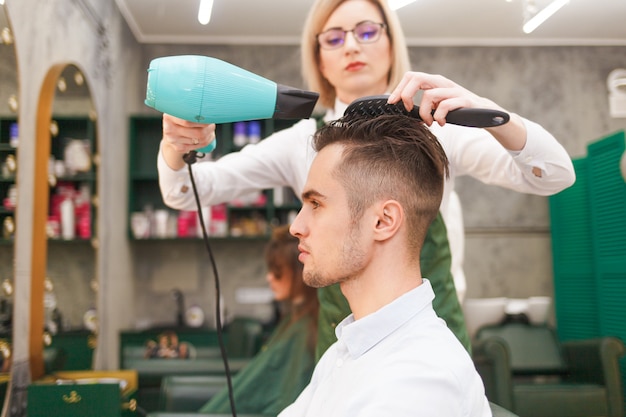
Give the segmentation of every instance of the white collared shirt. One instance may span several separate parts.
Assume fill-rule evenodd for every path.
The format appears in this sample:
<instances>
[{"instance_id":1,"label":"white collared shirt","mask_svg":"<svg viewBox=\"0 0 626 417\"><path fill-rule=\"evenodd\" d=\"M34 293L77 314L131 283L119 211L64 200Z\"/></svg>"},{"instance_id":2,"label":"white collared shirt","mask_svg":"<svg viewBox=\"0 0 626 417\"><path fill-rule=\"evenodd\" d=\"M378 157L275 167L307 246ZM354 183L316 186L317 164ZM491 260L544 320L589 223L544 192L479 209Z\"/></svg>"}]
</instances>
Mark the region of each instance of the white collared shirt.
<instances>
[{"instance_id":1,"label":"white collared shirt","mask_svg":"<svg viewBox=\"0 0 626 417\"><path fill-rule=\"evenodd\" d=\"M433 292L429 281L425 279L423 284L372 314L355 321L352 314L339 324L336 330L338 341L330 347L317 364L311 382L294 403L282 412L279 417L347 417L459 416L476 417L491 416L489 404L484 392L483 382L478 374L468 353L441 319L437 317L432 307Z\"/></svg>"}]
</instances>

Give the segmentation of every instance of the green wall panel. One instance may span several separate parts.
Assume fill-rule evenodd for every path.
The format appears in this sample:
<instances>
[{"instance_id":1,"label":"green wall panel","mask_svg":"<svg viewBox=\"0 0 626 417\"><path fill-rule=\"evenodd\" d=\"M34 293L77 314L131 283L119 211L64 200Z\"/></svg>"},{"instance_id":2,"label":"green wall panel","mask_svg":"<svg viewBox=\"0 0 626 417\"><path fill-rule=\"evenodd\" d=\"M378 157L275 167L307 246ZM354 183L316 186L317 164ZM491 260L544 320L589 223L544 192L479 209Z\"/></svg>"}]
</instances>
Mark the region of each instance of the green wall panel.
<instances>
[{"instance_id":1,"label":"green wall panel","mask_svg":"<svg viewBox=\"0 0 626 417\"><path fill-rule=\"evenodd\" d=\"M626 259L626 183L620 174L619 163L625 150L625 134L621 131L589 143L587 157L573 160L578 180L573 186L550 198L550 211L554 265L555 307L559 337L563 340L568 340L607 336L616 336L626 343ZM626 398L626 358L621 359L622 384Z\"/></svg>"},{"instance_id":2,"label":"green wall panel","mask_svg":"<svg viewBox=\"0 0 626 417\"><path fill-rule=\"evenodd\" d=\"M561 340L575 340L596 337L599 330L596 288L594 282L594 259L592 251L592 236L590 207L588 195L589 189L588 160L585 158L573 160L576 176L576 183L571 187L549 198L551 225L555 295L555 309L558 333Z\"/></svg>"},{"instance_id":3,"label":"green wall panel","mask_svg":"<svg viewBox=\"0 0 626 417\"><path fill-rule=\"evenodd\" d=\"M625 137L623 131L590 144L588 148L591 218L593 234L592 239L594 247L595 275L598 294L598 309L601 336L616 336L626 343L626 281L626 183L621 175L619 167L620 160L625 150ZM623 389L626 397L626 358L622 358L621 365Z\"/></svg>"}]
</instances>

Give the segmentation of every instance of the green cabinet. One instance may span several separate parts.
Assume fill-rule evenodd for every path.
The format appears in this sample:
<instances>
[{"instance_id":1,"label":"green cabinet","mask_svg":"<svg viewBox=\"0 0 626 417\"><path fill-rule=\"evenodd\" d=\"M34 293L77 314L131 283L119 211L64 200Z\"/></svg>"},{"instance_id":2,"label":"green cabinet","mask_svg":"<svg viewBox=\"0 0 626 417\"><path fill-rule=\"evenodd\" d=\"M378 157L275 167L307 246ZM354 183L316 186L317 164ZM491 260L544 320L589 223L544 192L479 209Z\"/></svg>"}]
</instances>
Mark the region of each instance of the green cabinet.
<instances>
[{"instance_id":1,"label":"green cabinet","mask_svg":"<svg viewBox=\"0 0 626 417\"><path fill-rule=\"evenodd\" d=\"M85 416L96 417L121 417L122 406L119 384L101 384L81 385L73 384L65 385L33 384L28 387L28 394L27 417L81 417Z\"/></svg>"},{"instance_id":2,"label":"green cabinet","mask_svg":"<svg viewBox=\"0 0 626 417\"><path fill-rule=\"evenodd\" d=\"M135 416L138 409L135 397L137 388L137 376L135 371L115 371L59 372L52 376L48 376L29 385L27 389L28 398L27 405L27 417L128 417Z\"/></svg>"},{"instance_id":3,"label":"green cabinet","mask_svg":"<svg viewBox=\"0 0 626 417\"><path fill-rule=\"evenodd\" d=\"M197 231L197 213L176 211L168 208L163 202L158 183L157 158L162 130L162 116L131 116L129 126L129 202L128 231L130 239L166 239L197 238L202 237ZM253 201L228 203L211 207L210 222L209 235L213 237L230 238L265 238L269 235L270 225L283 224L298 211L301 204L290 189L282 188L278 190L263 190ZM267 120L224 124L218 125L216 135L218 140L216 149L205 158L216 159L231 152L239 150L245 143L238 140L239 134L245 127L247 139L254 142L253 136L261 140L274 132L291 126L297 120ZM276 203L274 191L283 193L282 202ZM185 222L192 217L192 227L188 228ZM160 220L166 224L159 226Z\"/></svg>"},{"instance_id":4,"label":"green cabinet","mask_svg":"<svg viewBox=\"0 0 626 417\"><path fill-rule=\"evenodd\" d=\"M87 330L76 330L74 331L67 331L59 333L53 336L49 349L61 352L63 358L62 363L61 370L71 371L80 370L88 370L93 368L93 355L97 340L97 335Z\"/></svg>"},{"instance_id":5,"label":"green cabinet","mask_svg":"<svg viewBox=\"0 0 626 417\"><path fill-rule=\"evenodd\" d=\"M171 376L224 376L225 370L216 330L207 328L164 327L140 331L130 330L120 332L120 368L136 371L138 376L137 403L142 409L150 412L162 410L163 403L162 388L164 379ZM231 374L235 374L246 366L250 360L260 351L264 336L262 323L255 318L237 317L224 328L224 340ZM188 359L176 358L145 358L147 342L156 340L165 332L173 332L180 342L188 346L191 355Z\"/></svg>"},{"instance_id":6,"label":"green cabinet","mask_svg":"<svg viewBox=\"0 0 626 417\"><path fill-rule=\"evenodd\" d=\"M141 331L131 330L120 332L120 369L134 369L138 376L138 386L136 397L138 406L149 412L160 410L161 399L160 395L162 379L169 375L195 375L210 372L223 372L223 364L216 331L208 328L165 328L150 329ZM180 342L189 345L193 359L145 359L146 346L148 341L156 341L159 335L165 331L174 331L178 337Z\"/></svg>"}]
</instances>

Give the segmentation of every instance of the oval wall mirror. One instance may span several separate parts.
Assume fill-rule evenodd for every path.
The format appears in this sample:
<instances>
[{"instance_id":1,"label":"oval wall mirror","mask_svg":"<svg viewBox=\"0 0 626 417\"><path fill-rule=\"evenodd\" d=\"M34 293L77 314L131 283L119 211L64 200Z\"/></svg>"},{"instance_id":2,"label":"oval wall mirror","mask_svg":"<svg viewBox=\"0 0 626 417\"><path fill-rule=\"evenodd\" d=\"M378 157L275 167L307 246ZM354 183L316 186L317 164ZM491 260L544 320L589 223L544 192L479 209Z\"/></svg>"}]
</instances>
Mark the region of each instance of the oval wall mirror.
<instances>
[{"instance_id":1,"label":"oval wall mirror","mask_svg":"<svg viewBox=\"0 0 626 417\"><path fill-rule=\"evenodd\" d=\"M14 248L13 241L15 229L15 206L17 194L16 174L17 170L17 152L19 141L19 126L17 117L18 105L18 88L17 63L14 39L5 5L0 5L0 182L0 223L2 227L2 233L0 237L0 394L4 397L8 385L11 360L11 332L13 309L13 270Z\"/></svg>"}]
</instances>

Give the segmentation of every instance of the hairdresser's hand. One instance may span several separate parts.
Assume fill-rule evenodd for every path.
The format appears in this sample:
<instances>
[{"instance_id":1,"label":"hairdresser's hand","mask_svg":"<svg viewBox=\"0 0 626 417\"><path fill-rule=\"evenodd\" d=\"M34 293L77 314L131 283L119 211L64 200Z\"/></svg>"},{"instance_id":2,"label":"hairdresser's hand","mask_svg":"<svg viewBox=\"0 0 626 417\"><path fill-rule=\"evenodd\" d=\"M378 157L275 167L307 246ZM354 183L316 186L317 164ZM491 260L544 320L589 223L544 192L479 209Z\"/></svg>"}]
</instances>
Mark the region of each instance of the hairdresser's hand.
<instances>
[{"instance_id":1,"label":"hairdresser's hand","mask_svg":"<svg viewBox=\"0 0 626 417\"><path fill-rule=\"evenodd\" d=\"M191 122L172 116L168 114L163 114L163 138L161 144L161 150L166 162L170 168L177 170L185 166L182 156L192 150L198 149L206 146L215 140L215 124L203 124Z\"/></svg>"},{"instance_id":2,"label":"hairdresser's hand","mask_svg":"<svg viewBox=\"0 0 626 417\"><path fill-rule=\"evenodd\" d=\"M445 125L447 112L460 108L480 108L493 109L508 112L491 100L477 95L456 83L440 75L436 75L420 72L407 72L398 85L392 92L388 101L392 104L402 100L407 110L411 110L414 104L412 99L421 89L422 95L419 105L419 114L423 121L430 127L434 121L441 126ZM506 148L510 150L519 150L524 147L526 140L526 129L520 117L509 112L511 116L510 121L504 125L486 129Z\"/></svg>"}]
</instances>

